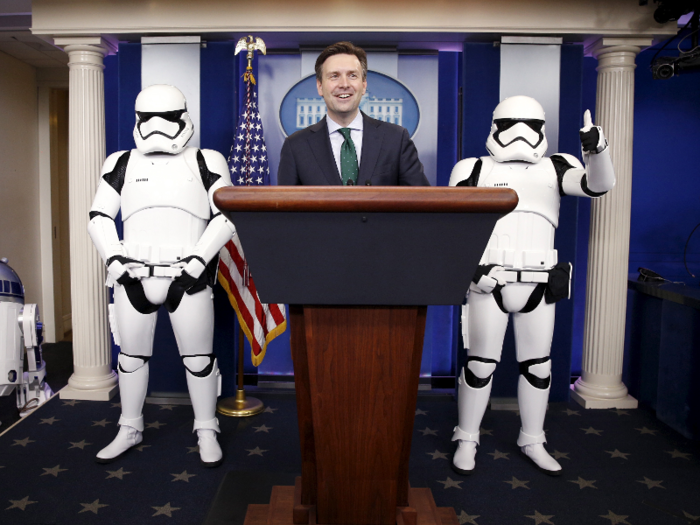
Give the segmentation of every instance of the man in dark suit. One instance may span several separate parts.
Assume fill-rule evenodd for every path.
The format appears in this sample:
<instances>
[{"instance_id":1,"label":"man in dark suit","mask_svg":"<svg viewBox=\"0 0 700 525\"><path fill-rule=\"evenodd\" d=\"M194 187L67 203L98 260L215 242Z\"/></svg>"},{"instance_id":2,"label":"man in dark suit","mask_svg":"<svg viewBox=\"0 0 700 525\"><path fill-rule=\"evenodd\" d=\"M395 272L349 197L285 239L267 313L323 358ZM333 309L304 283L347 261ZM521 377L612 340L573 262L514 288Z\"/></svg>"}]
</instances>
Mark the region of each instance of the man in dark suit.
<instances>
[{"instance_id":1,"label":"man in dark suit","mask_svg":"<svg viewBox=\"0 0 700 525\"><path fill-rule=\"evenodd\" d=\"M318 93L323 97L327 107L327 115L321 121L295 133L286 139L282 149L278 175L278 185L368 185L381 186L396 185L429 186L415 147L405 128L371 118L359 111L360 102L367 89L367 57L365 51L349 42L339 42L328 47L318 56L315 66Z\"/></svg>"}]
</instances>

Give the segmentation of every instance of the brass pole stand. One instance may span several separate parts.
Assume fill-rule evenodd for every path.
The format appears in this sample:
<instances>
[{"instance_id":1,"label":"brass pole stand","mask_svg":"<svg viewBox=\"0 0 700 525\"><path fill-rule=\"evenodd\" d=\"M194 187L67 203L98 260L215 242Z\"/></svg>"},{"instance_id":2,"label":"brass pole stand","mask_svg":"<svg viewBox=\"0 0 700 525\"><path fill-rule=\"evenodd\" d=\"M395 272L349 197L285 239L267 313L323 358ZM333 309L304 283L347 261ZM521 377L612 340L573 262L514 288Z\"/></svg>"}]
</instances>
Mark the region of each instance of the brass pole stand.
<instances>
[{"instance_id":1,"label":"brass pole stand","mask_svg":"<svg viewBox=\"0 0 700 525\"><path fill-rule=\"evenodd\" d=\"M243 331L239 326L238 363L238 386L235 398L230 397L219 400L217 404L217 412L225 416L232 417L248 417L258 414L264 410L264 405L259 399L251 397L246 397L244 389L244 348Z\"/></svg>"}]
</instances>

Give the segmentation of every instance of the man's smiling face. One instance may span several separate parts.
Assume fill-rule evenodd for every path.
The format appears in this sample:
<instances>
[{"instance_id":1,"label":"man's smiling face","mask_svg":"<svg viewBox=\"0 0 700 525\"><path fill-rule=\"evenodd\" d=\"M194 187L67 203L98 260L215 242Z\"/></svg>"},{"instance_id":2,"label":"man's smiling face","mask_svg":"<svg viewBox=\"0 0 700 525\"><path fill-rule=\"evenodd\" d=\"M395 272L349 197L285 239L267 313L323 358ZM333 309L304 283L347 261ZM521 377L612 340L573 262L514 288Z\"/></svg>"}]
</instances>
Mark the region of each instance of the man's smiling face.
<instances>
[{"instance_id":1,"label":"man's smiling face","mask_svg":"<svg viewBox=\"0 0 700 525\"><path fill-rule=\"evenodd\" d=\"M347 54L338 54L327 57L322 67L322 80L317 82L318 93L323 97L327 107L328 116L340 125L347 126L356 117L361 100L366 91L367 83L362 74L362 68L360 62L356 56Z\"/></svg>"}]
</instances>

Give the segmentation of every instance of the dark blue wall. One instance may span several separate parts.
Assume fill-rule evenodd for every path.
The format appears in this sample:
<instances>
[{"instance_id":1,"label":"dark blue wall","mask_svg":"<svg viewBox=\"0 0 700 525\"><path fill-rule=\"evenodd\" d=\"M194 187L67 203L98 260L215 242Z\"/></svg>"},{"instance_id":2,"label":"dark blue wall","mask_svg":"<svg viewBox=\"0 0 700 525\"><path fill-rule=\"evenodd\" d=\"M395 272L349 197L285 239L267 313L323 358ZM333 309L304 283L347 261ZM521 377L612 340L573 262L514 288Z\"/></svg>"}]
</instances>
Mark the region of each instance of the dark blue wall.
<instances>
[{"instance_id":1,"label":"dark blue wall","mask_svg":"<svg viewBox=\"0 0 700 525\"><path fill-rule=\"evenodd\" d=\"M695 158L700 142L700 74L686 74L666 80L652 80L650 62L656 51L652 49L644 51L638 56L635 74L635 107L630 258L629 271L636 273L639 266L648 267L672 280L683 280L696 286L700 280L687 274L683 265L683 249L689 234L700 221L700 162ZM693 237L689 246L688 263L691 272L700 276L700 227ZM678 38L661 52L660 56L677 55ZM685 49L689 48L690 38L682 44Z\"/></svg>"}]
</instances>

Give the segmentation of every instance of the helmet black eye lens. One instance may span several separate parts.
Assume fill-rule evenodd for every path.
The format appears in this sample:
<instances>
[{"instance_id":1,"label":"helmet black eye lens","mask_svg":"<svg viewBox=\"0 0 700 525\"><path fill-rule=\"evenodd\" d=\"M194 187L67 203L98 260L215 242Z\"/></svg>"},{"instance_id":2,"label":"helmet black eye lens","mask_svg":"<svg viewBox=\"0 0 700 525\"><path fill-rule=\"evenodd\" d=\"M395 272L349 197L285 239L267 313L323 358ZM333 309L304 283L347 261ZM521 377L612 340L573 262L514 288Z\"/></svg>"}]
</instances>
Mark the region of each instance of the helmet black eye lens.
<instances>
[{"instance_id":1,"label":"helmet black eye lens","mask_svg":"<svg viewBox=\"0 0 700 525\"><path fill-rule=\"evenodd\" d=\"M534 131L538 133L540 132L544 124L544 122L540 120L529 120L524 122Z\"/></svg>"},{"instance_id":2,"label":"helmet black eye lens","mask_svg":"<svg viewBox=\"0 0 700 525\"><path fill-rule=\"evenodd\" d=\"M151 118L155 117L159 117L170 122L177 123L186 110L179 110L164 112L137 112L138 117L141 122L148 122Z\"/></svg>"},{"instance_id":3,"label":"helmet black eye lens","mask_svg":"<svg viewBox=\"0 0 700 525\"><path fill-rule=\"evenodd\" d=\"M502 132L510 128L516 124L520 123L524 123L534 131L540 133L545 121L540 120L532 119L498 119L494 121L499 132Z\"/></svg>"},{"instance_id":4,"label":"helmet black eye lens","mask_svg":"<svg viewBox=\"0 0 700 525\"><path fill-rule=\"evenodd\" d=\"M495 121L498 131L502 132L508 129L518 122L510 119L500 119Z\"/></svg>"}]
</instances>

